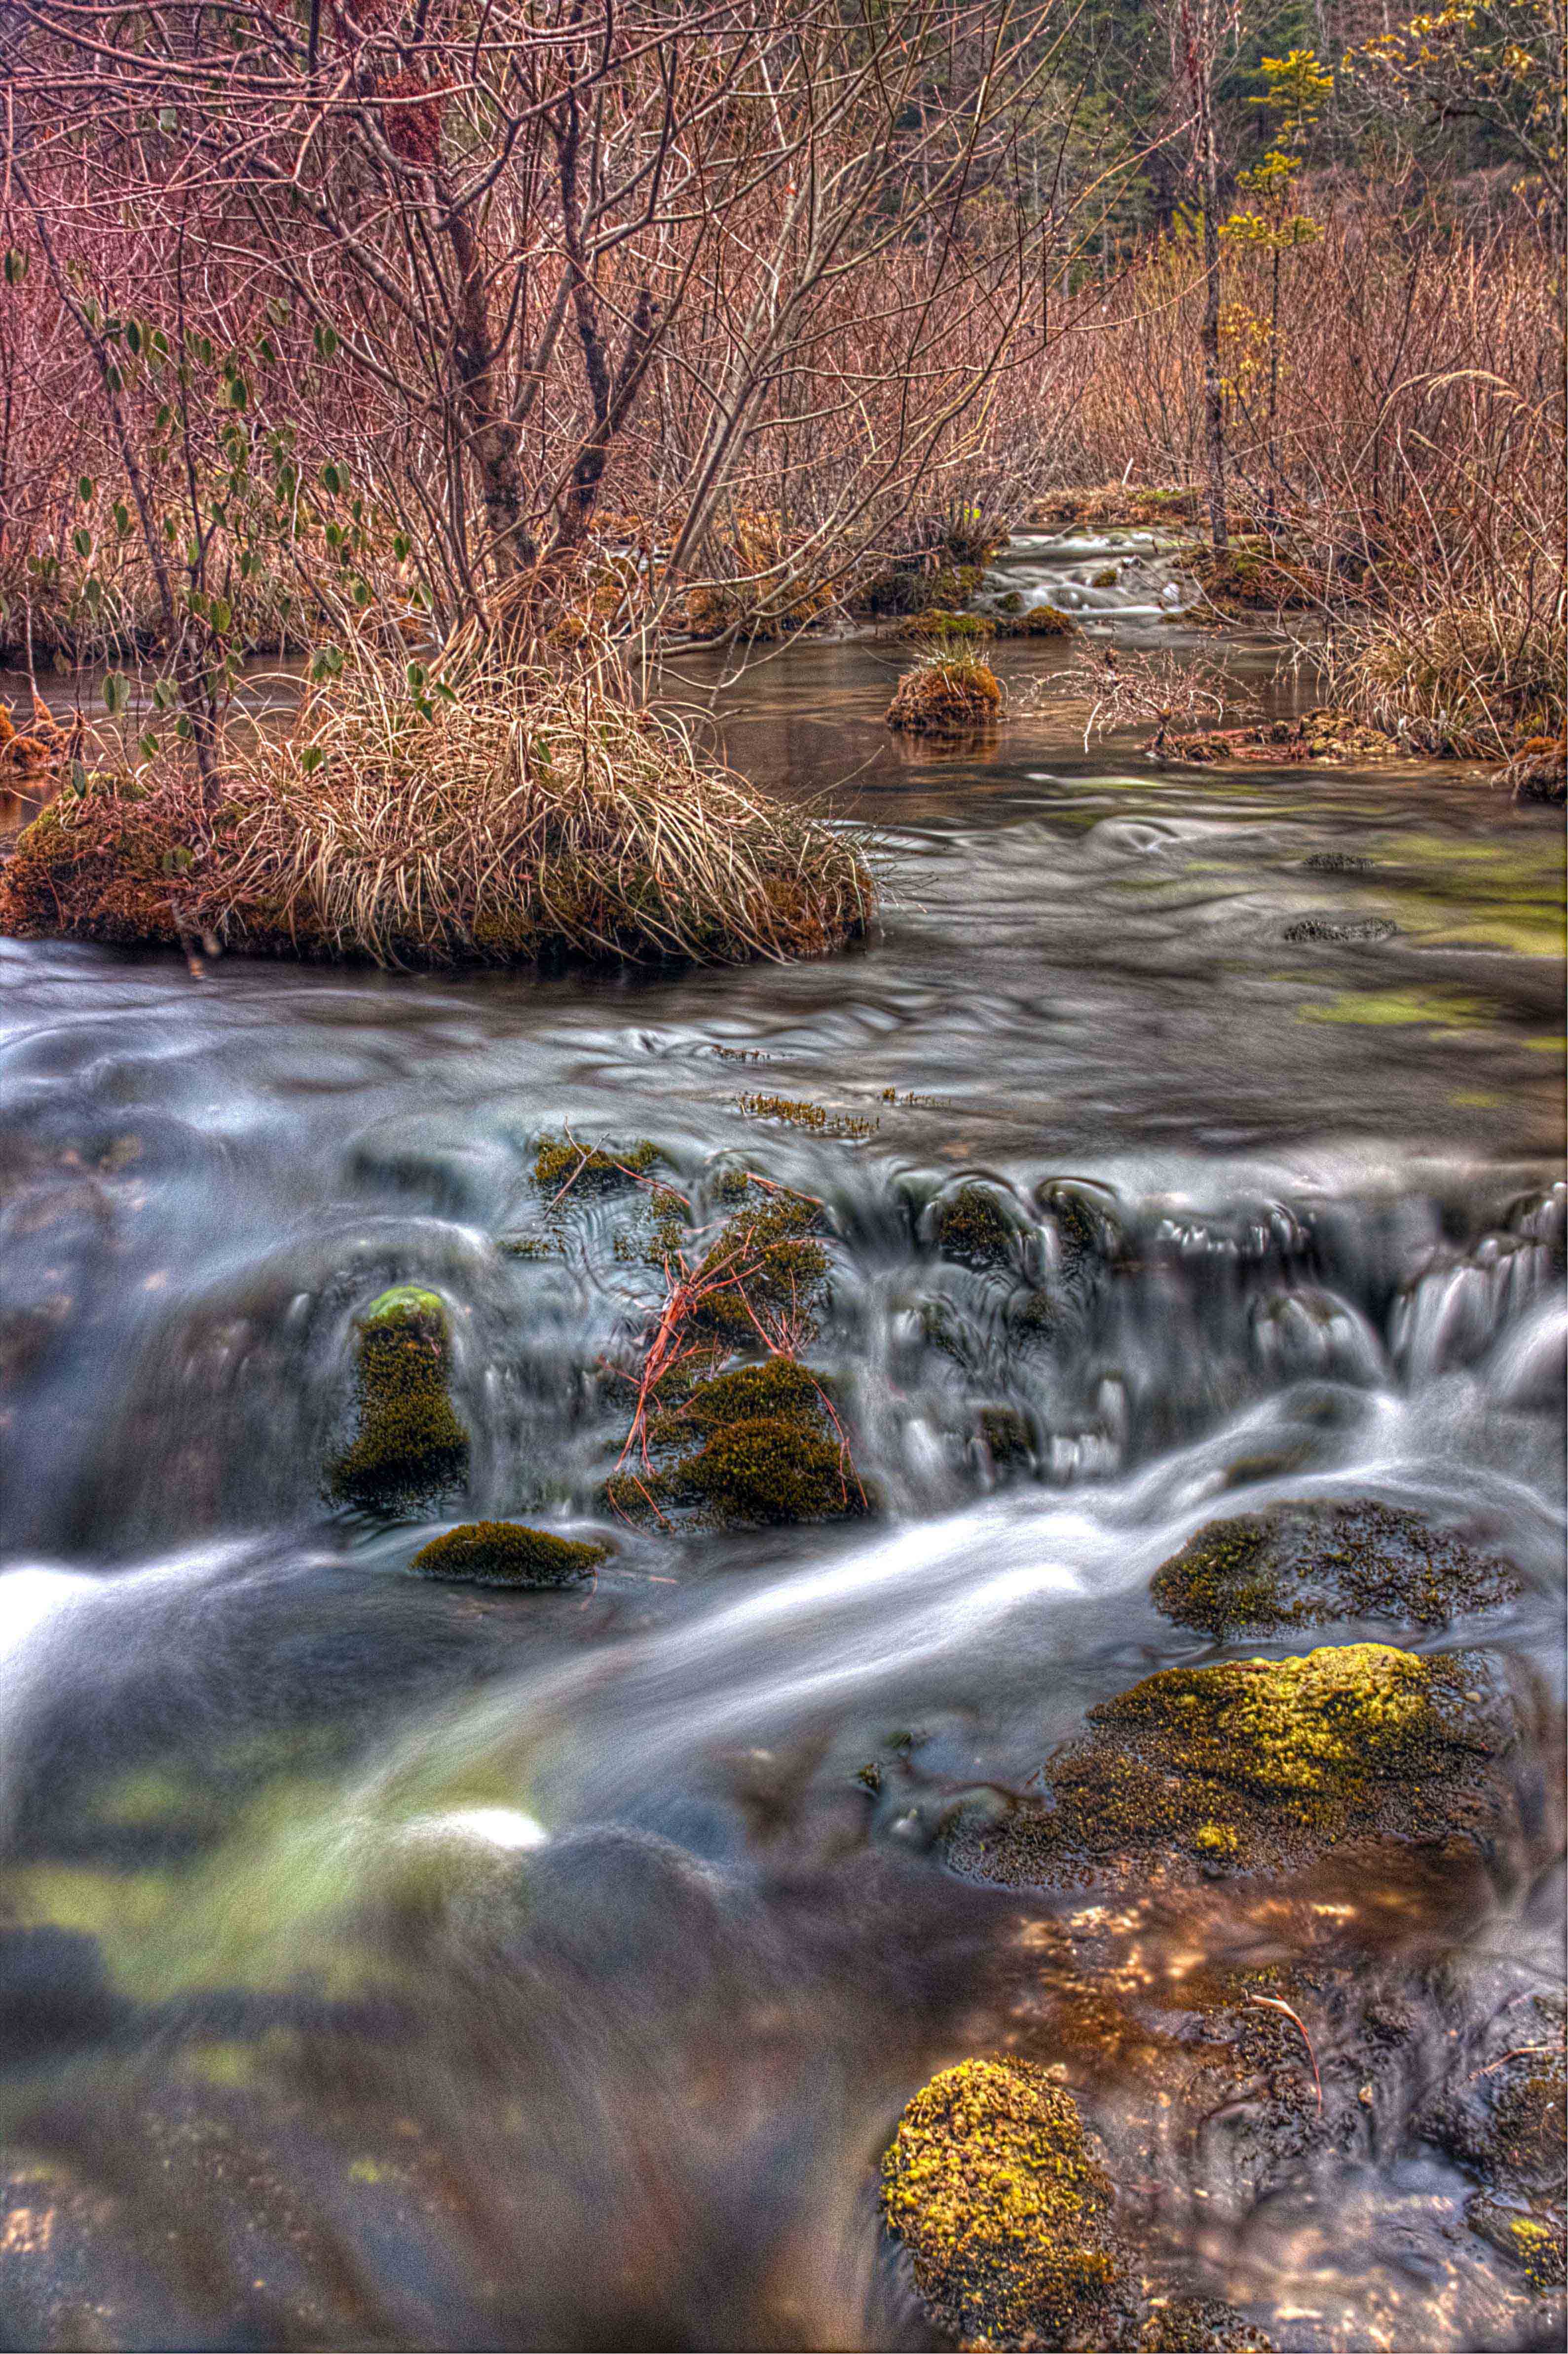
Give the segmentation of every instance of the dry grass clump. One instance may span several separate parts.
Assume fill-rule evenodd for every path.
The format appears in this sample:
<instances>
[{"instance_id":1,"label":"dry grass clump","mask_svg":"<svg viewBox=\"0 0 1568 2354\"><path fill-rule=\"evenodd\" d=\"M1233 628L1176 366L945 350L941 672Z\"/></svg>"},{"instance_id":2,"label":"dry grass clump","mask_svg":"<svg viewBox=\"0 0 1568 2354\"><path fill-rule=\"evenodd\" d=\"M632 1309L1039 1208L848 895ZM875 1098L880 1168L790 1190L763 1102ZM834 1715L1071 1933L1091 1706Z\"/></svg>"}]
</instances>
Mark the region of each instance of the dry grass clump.
<instances>
[{"instance_id":1,"label":"dry grass clump","mask_svg":"<svg viewBox=\"0 0 1568 2354\"><path fill-rule=\"evenodd\" d=\"M1454 758L1505 760L1533 737L1559 736L1568 722L1568 630L1562 596L1513 611L1500 599L1482 594L1395 608L1343 637L1330 663L1335 702L1416 750Z\"/></svg>"},{"instance_id":2,"label":"dry grass clump","mask_svg":"<svg viewBox=\"0 0 1568 2354\"><path fill-rule=\"evenodd\" d=\"M229 755L217 820L193 823L188 790L171 780L137 801L93 793L23 836L17 876L0 894L0 925L100 938L170 938L169 880L202 924L238 945L323 957L366 956L384 965L532 960L561 952L624 959L682 957L719 963L822 953L864 929L874 898L859 851L819 822L769 801L700 755L678 724L633 704L624 680L605 660L566 674L474 637L427 673L358 639L346 643L341 672L308 687L290 736ZM126 906L123 864L133 852L137 888Z\"/></svg>"},{"instance_id":3,"label":"dry grass clump","mask_svg":"<svg viewBox=\"0 0 1568 2354\"><path fill-rule=\"evenodd\" d=\"M1002 701L1001 685L988 664L971 651L946 649L932 653L902 676L885 716L888 726L906 732L959 733L971 730L997 720Z\"/></svg>"}]
</instances>

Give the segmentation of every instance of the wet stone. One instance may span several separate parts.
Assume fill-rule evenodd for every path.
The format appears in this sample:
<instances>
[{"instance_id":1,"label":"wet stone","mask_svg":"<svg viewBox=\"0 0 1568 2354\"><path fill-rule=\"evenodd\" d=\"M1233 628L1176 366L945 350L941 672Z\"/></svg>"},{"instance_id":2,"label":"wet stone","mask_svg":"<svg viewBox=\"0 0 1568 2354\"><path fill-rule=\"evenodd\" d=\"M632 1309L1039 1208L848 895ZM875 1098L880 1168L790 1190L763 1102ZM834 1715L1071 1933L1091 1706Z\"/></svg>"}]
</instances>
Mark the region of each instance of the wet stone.
<instances>
[{"instance_id":1,"label":"wet stone","mask_svg":"<svg viewBox=\"0 0 1568 2354\"><path fill-rule=\"evenodd\" d=\"M1348 1620L1375 1619L1430 1628L1510 1602L1524 1590L1517 1573L1507 1564L1408 1511L1369 1500L1351 1503L1291 1502L1205 1524L1153 1577L1150 1598L1166 1617L1221 1640Z\"/></svg>"}]
</instances>

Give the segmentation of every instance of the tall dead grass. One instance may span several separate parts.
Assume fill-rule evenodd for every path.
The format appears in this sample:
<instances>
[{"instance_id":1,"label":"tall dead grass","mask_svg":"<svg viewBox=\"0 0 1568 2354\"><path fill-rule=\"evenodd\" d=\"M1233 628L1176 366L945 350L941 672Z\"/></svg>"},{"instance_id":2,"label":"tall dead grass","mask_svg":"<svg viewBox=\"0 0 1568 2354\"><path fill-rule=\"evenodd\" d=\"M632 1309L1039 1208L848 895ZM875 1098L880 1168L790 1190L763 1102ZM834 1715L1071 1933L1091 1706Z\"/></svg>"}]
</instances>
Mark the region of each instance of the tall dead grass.
<instances>
[{"instance_id":1,"label":"tall dead grass","mask_svg":"<svg viewBox=\"0 0 1568 2354\"><path fill-rule=\"evenodd\" d=\"M260 737L226 759L217 820L206 830L179 781L98 791L50 811L24 836L0 893L0 927L122 939L137 936L136 906L126 902L125 858L133 851L144 938L209 928L232 944L400 966L580 957L728 962L821 954L863 930L874 905L872 880L854 842L817 818L767 800L702 754L677 719L638 705L608 656L567 673L508 653L474 631L427 673L355 636L342 648L342 668L310 687L284 741Z\"/></svg>"}]
</instances>

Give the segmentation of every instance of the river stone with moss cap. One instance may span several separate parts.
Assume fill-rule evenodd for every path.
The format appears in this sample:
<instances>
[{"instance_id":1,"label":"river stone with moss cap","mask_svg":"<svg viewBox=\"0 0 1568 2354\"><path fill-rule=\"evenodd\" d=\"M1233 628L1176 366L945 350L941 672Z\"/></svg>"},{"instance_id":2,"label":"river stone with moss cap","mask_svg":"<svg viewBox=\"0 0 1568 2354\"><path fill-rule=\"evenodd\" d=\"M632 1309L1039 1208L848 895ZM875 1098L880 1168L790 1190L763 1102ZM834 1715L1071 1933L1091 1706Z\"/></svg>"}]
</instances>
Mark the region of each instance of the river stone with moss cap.
<instances>
[{"instance_id":1,"label":"river stone with moss cap","mask_svg":"<svg viewBox=\"0 0 1568 2354\"><path fill-rule=\"evenodd\" d=\"M461 1482L468 1469L469 1438L448 1397L449 1331L446 1306L435 1292L407 1285L391 1288L375 1300L360 1320L356 1377L358 1427L355 1440L328 1470L327 1491L334 1500L391 1515L428 1501Z\"/></svg>"},{"instance_id":2,"label":"river stone with moss cap","mask_svg":"<svg viewBox=\"0 0 1568 2354\"><path fill-rule=\"evenodd\" d=\"M609 1548L602 1543L571 1541L520 1524L498 1521L462 1524L426 1545L414 1554L410 1565L418 1574L436 1579L529 1589L556 1588L580 1582L609 1556Z\"/></svg>"},{"instance_id":3,"label":"river stone with moss cap","mask_svg":"<svg viewBox=\"0 0 1568 2354\"><path fill-rule=\"evenodd\" d=\"M1154 1575L1150 1597L1164 1616L1223 1640L1346 1619L1380 1619L1433 1627L1514 1599L1522 1590L1520 1578L1506 1563L1478 1552L1450 1532L1433 1528L1414 1513L1370 1500L1349 1503L1286 1502L1261 1511L1209 1522Z\"/></svg>"},{"instance_id":4,"label":"river stone with moss cap","mask_svg":"<svg viewBox=\"0 0 1568 2354\"><path fill-rule=\"evenodd\" d=\"M942 1257L978 1270L1007 1264L1017 1245L1019 1229L994 1192L984 1186L969 1182L938 1203L932 1216L931 1232Z\"/></svg>"},{"instance_id":5,"label":"river stone with moss cap","mask_svg":"<svg viewBox=\"0 0 1568 2354\"><path fill-rule=\"evenodd\" d=\"M1077 2109L1071 2096L1035 2062L1009 2060L968 2060L938 2074L911 2100L882 2163L882 2203L888 2224L909 2249L917 2287L933 2318L967 2347L1022 2348L1100 2345L1125 2337L1131 2312L1120 2254L1108 2231L1112 2183L1086 2150Z\"/></svg>"},{"instance_id":6,"label":"river stone with moss cap","mask_svg":"<svg viewBox=\"0 0 1568 2354\"><path fill-rule=\"evenodd\" d=\"M1047 1886L1142 1879L1157 1867L1171 1879L1298 1867L1329 1846L1351 1839L1436 1845L1460 1839L1486 1852L1494 1838L1519 1828L1519 1806L1500 1766L1516 1733L1513 1702L1489 1656L1472 1650L1427 1659L1381 1643L1323 1648L1305 1657L1161 1671L1089 1712L1090 1734L1062 1748L1044 1768L1044 1796L1017 1799L1001 1819L959 1822L948 1841L949 1859L958 1869L1004 1884Z\"/></svg>"}]
</instances>

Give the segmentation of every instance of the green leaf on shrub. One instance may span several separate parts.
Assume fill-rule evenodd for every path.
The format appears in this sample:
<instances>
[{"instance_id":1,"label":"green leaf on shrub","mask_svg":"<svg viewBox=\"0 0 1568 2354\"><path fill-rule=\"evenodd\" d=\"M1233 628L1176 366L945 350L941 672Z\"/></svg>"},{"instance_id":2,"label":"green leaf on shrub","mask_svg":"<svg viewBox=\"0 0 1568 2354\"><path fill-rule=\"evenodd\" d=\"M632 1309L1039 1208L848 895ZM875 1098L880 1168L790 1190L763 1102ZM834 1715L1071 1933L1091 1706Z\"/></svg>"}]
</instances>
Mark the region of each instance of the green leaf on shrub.
<instances>
[{"instance_id":1,"label":"green leaf on shrub","mask_svg":"<svg viewBox=\"0 0 1568 2354\"><path fill-rule=\"evenodd\" d=\"M94 483L91 477L84 473L79 478L77 485L79 499L84 505L90 504L94 494Z\"/></svg>"},{"instance_id":2,"label":"green leaf on shrub","mask_svg":"<svg viewBox=\"0 0 1568 2354\"><path fill-rule=\"evenodd\" d=\"M130 682L124 673L111 671L105 677L103 684L103 697L106 708L111 716L118 716L128 707L130 697Z\"/></svg>"},{"instance_id":3,"label":"green leaf on shrub","mask_svg":"<svg viewBox=\"0 0 1568 2354\"><path fill-rule=\"evenodd\" d=\"M91 555L92 538L90 531L86 526L79 526L72 533L72 542L78 555L85 560Z\"/></svg>"},{"instance_id":4,"label":"green leaf on shrub","mask_svg":"<svg viewBox=\"0 0 1568 2354\"><path fill-rule=\"evenodd\" d=\"M5 282L12 286L19 286L27 275L29 261L27 254L17 248L9 248L4 256L4 272Z\"/></svg>"},{"instance_id":5,"label":"green leaf on shrub","mask_svg":"<svg viewBox=\"0 0 1568 2354\"><path fill-rule=\"evenodd\" d=\"M324 755L320 747L311 747L302 753L301 758L302 770L307 775L315 773L323 764Z\"/></svg>"}]
</instances>

